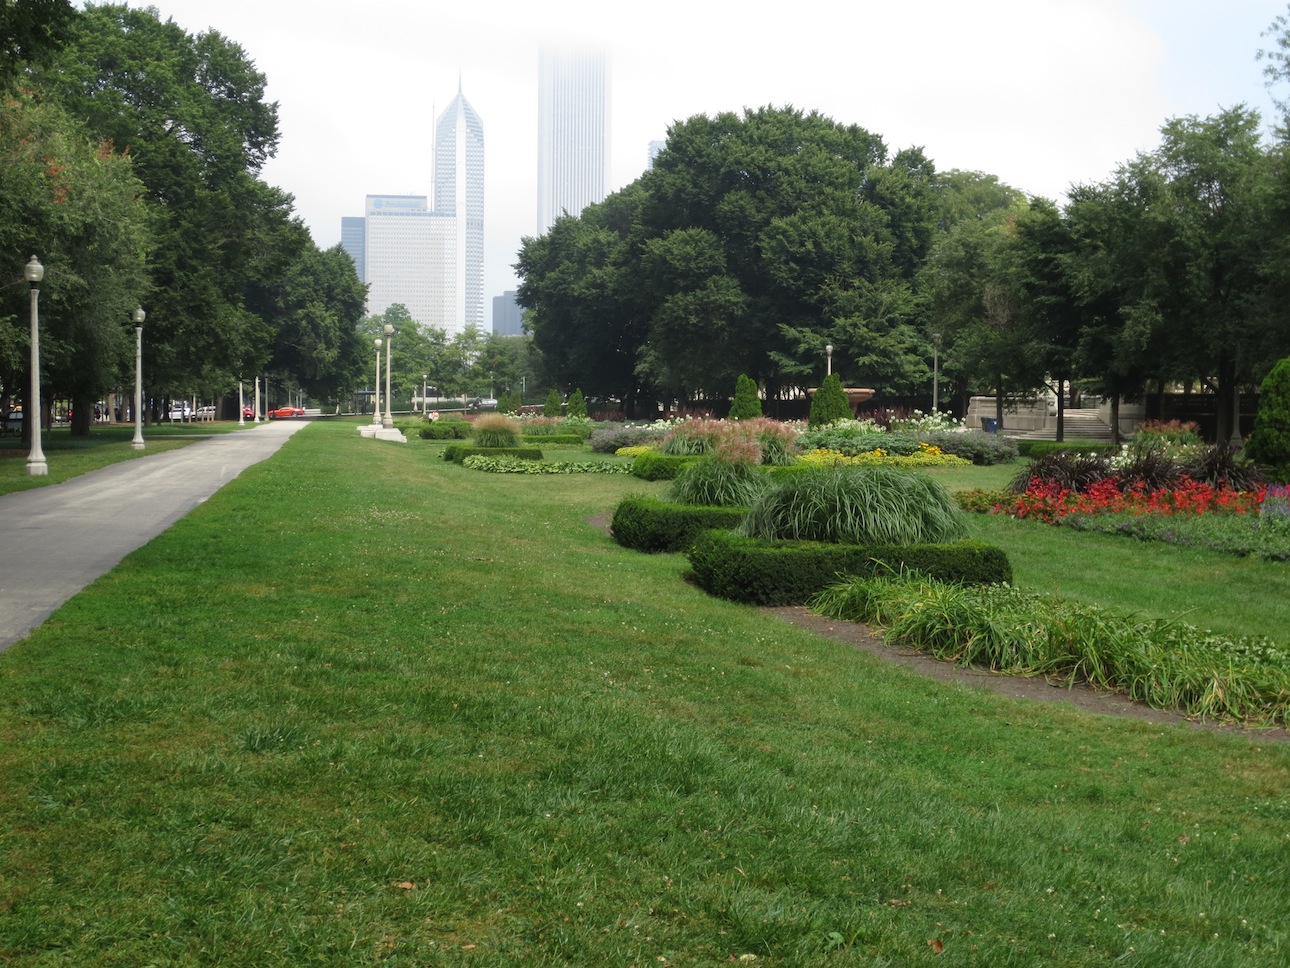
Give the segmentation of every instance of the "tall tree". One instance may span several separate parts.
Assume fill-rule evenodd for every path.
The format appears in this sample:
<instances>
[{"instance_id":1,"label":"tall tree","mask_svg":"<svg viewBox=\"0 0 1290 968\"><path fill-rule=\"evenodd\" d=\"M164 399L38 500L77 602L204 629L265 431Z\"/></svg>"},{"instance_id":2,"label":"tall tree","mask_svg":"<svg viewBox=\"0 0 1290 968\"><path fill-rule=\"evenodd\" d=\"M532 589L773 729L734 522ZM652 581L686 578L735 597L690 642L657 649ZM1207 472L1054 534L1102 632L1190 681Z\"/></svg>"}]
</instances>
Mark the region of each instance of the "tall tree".
<instances>
[{"instance_id":1,"label":"tall tree","mask_svg":"<svg viewBox=\"0 0 1290 968\"><path fill-rule=\"evenodd\" d=\"M148 309L154 373L158 390L185 392L216 378L230 380L263 343L263 333L244 307L244 292L257 249L253 241L267 206L270 218L283 201L255 178L278 144L277 106L264 100L265 79L238 45L212 30L192 37L172 21L160 22L155 10L93 5L74 21L71 40L49 68L32 72L35 80L104 142L129 150L136 174L145 185L155 212L155 247L150 265L155 287Z\"/></svg>"}]
</instances>

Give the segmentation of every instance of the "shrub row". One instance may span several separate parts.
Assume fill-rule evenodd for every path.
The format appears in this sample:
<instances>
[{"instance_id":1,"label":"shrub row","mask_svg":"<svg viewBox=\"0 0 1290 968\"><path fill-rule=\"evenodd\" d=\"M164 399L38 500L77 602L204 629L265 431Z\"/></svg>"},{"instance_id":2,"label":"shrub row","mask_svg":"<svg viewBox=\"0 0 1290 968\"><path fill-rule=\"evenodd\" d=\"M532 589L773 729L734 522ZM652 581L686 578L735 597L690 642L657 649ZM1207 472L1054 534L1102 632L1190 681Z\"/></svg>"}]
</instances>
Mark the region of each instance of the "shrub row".
<instances>
[{"instance_id":1,"label":"shrub row","mask_svg":"<svg viewBox=\"0 0 1290 968\"><path fill-rule=\"evenodd\" d=\"M680 552L688 549L697 535L708 529L730 529L736 527L748 508L703 506L667 503L650 497L633 497L620 502L613 515L611 529L614 540L622 546L644 552Z\"/></svg>"},{"instance_id":2,"label":"shrub row","mask_svg":"<svg viewBox=\"0 0 1290 968\"><path fill-rule=\"evenodd\" d=\"M527 443L533 443L553 445L581 445L584 441L584 437L575 433L545 433L537 434L523 433L523 440Z\"/></svg>"},{"instance_id":3,"label":"shrub row","mask_svg":"<svg viewBox=\"0 0 1290 968\"><path fill-rule=\"evenodd\" d=\"M1114 443L1094 440L1071 440L1060 442L1055 441L1026 439L1016 441L1020 456L1033 459L1054 452L1083 453L1101 453L1114 454L1119 450Z\"/></svg>"},{"instance_id":4,"label":"shrub row","mask_svg":"<svg viewBox=\"0 0 1290 968\"><path fill-rule=\"evenodd\" d=\"M607 461L585 461L579 462L538 460L498 456L485 456L481 454L474 454L461 459L461 465L470 469L491 473L536 475L601 474L626 474L630 471L628 465Z\"/></svg>"},{"instance_id":5,"label":"shrub row","mask_svg":"<svg viewBox=\"0 0 1290 968\"><path fill-rule=\"evenodd\" d=\"M728 531L706 530L696 536L687 553L697 584L710 594L735 601L761 605L801 605L845 575L867 576L915 571L941 581L968 584L1010 583L1013 570L1003 550L983 542L967 541L944 545L862 546L800 541L771 541L740 537Z\"/></svg>"},{"instance_id":6,"label":"shrub row","mask_svg":"<svg viewBox=\"0 0 1290 968\"><path fill-rule=\"evenodd\" d=\"M461 440L468 439L470 432L470 424L462 420L441 420L430 423L421 424L417 432L422 439L433 440Z\"/></svg>"},{"instance_id":7,"label":"shrub row","mask_svg":"<svg viewBox=\"0 0 1290 968\"><path fill-rule=\"evenodd\" d=\"M619 448L649 444L660 440L668 433L665 428L650 426L635 426L629 425L595 429L589 437L589 445L594 452L615 453Z\"/></svg>"},{"instance_id":8,"label":"shrub row","mask_svg":"<svg viewBox=\"0 0 1290 968\"><path fill-rule=\"evenodd\" d=\"M461 463L467 456L480 455L490 457L513 457L530 460L542 460L542 452L539 448L525 447L500 447L492 448L453 444L445 447L442 456L445 461Z\"/></svg>"},{"instance_id":9,"label":"shrub row","mask_svg":"<svg viewBox=\"0 0 1290 968\"><path fill-rule=\"evenodd\" d=\"M666 455L648 451L636 457L631 466L631 473L638 478L651 481L664 480L672 480L686 464L697 459L697 455Z\"/></svg>"}]
</instances>

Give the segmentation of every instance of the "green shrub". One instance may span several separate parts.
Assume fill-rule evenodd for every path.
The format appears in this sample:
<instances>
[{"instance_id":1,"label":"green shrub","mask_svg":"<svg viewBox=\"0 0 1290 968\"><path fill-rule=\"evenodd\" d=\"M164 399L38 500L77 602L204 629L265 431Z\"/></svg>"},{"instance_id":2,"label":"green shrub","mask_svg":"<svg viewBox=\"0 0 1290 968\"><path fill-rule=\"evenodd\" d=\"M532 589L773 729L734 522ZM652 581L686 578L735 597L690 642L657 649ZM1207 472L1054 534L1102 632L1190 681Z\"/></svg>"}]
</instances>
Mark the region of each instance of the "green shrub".
<instances>
[{"instance_id":1,"label":"green shrub","mask_svg":"<svg viewBox=\"0 0 1290 968\"><path fill-rule=\"evenodd\" d=\"M554 445L580 445L584 443L584 438L579 434L568 434L540 433L536 434L524 433L523 438L524 442Z\"/></svg>"},{"instance_id":2,"label":"green shrub","mask_svg":"<svg viewBox=\"0 0 1290 968\"><path fill-rule=\"evenodd\" d=\"M708 529L731 529L737 525L748 508L728 507L713 507L673 504L646 497L632 497L620 502L613 515L611 529L614 540L622 546L649 553L686 551L697 535Z\"/></svg>"},{"instance_id":3,"label":"green shrub","mask_svg":"<svg viewBox=\"0 0 1290 968\"><path fill-rule=\"evenodd\" d=\"M470 424L463 420L442 420L420 425L417 432L422 439L433 440L464 440L470 437Z\"/></svg>"},{"instance_id":4,"label":"green shrub","mask_svg":"<svg viewBox=\"0 0 1290 968\"><path fill-rule=\"evenodd\" d=\"M536 475L603 474L626 474L630 472L628 465L609 461L590 461L578 462L537 460L503 456L486 456L479 453L462 458L461 465L470 469L491 473Z\"/></svg>"},{"instance_id":5,"label":"green shrub","mask_svg":"<svg viewBox=\"0 0 1290 968\"><path fill-rule=\"evenodd\" d=\"M1259 404L1253 431L1246 445L1246 453L1253 460L1265 466L1279 482L1290 480L1290 356L1278 362L1261 384Z\"/></svg>"},{"instance_id":6,"label":"green shrub","mask_svg":"<svg viewBox=\"0 0 1290 968\"><path fill-rule=\"evenodd\" d=\"M624 447L631 447L654 443L662 439L669 432L666 428L659 426L620 425L595 429L589 435L589 446L593 452L614 453Z\"/></svg>"},{"instance_id":7,"label":"green shrub","mask_svg":"<svg viewBox=\"0 0 1290 968\"><path fill-rule=\"evenodd\" d=\"M585 418L587 415L587 409L584 395L580 388L576 388L568 399L566 407L566 415L569 417L580 417Z\"/></svg>"},{"instance_id":8,"label":"green shrub","mask_svg":"<svg viewBox=\"0 0 1290 968\"><path fill-rule=\"evenodd\" d=\"M648 452L640 455L633 460L630 473L639 478L653 481L674 479L682 467L696 459L694 455L667 455L654 452Z\"/></svg>"},{"instance_id":9,"label":"green shrub","mask_svg":"<svg viewBox=\"0 0 1290 968\"><path fill-rule=\"evenodd\" d=\"M660 442L657 447L659 454L681 456L690 456L712 454L716 449L718 440L726 428L722 421L703 418L685 420L675 426Z\"/></svg>"},{"instance_id":10,"label":"green shrub","mask_svg":"<svg viewBox=\"0 0 1290 968\"><path fill-rule=\"evenodd\" d=\"M933 431L921 434L920 439L938 448L944 453L971 461L975 466L990 466L1008 462L1018 457L1018 442L1001 434L990 434L980 430L965 430L958 432Z\"/></svg>"},{"instance_id":11,"label":"green shrub","mask_svg":"<svg viewBox=\"0 0 1290 968\"><path fill-rule=\"evenodd\" d=\"M442 456L445 461L452 462L460 462L469 456L475 455L516 457L529 460L542 460L543 456L541 449L528 447L508 447L490 448L458 444L451 444L444 448Z\"/></svg>"},{"instance_id":12,"label":"green shrub","mask_svg":"<svg viewBox=\"0 0 1290 968\"><path fill-rule=\"evenodd\" d=\"M1012 581L1012 568L1003 550L982 542L970 541L935 545L871 546L802 541L772 541L743 537L736 532L709 530L696 535L687 553L696 583L710 594L729 600L761 605L788 605L805 603L845 575L870 576L914 571L946 582L988 584Z\"/></svg>"},{"instance_id":13,"label":"green shrub","mask_svg":"<svg viewBox=\"0 0 1290 968\"><path fill-rule=\"evenodd\" d=\"M1015 441L1019 456L1027 458L1037 458L1056 451L1075 453L1105 453L1113 455L1120 449L1113 443L1105 441L1076 439L1061 442L1044 440L1027 440ZM994 438L1000 435L986 435Z\"/></svg>"},{"instance_id":14,"label":"green shrub","mask_svg":"<svg viewBox=\"0 0 1290 968\"><path fill-rule=\"evenodd\" d=\"M1104 451L1081 451L1053 450L1041 454L1015 475L1009 486L1010 491L1017 494L1024 493L1035 479L1058 486L1064 490L1079 491L1107 477L1112 470L1111 453Z\"/></svg>"},{"instance_id":15,"label":"green shrub","mask_svg":"<svg viewBox=\"0 0 1290 968\"><path fill-rule=\"evenodd\" d=\"M472 424L472 437L476 446L484 448L505 448L518 446L520 442L520 427L515 421L503 414L495 413L479 416Z\"/></svg>"},{"instance_id":16,"label":"green shrub","mask_svg":"<svg viewBox=\"0 0 1290 968\"><path fill-rule=\"evenodd\" d=\"M829 374L812 397L808 423L811 428L823 427L838 420L849 420L854 416L843 388L839 374Z\"/></svg>"},{"instance_id":17,"label":"green shrub","mask_svg":"<svg viewBox=\"0 0 1290 968\"><path fill-rule=\"evenodd\" d=\"M558 390L553 387L550 389L543 406L543 416L550 417L558 417L562 415L562 399Z\"/></svg>"},{"instance_id":18,"label":"green shrub","mask_svg":"<svg viewBox=\"0 0 1290 968\"><path fill-rule=\"evenodd\" d=\"M728 416L731 421L738 421L761 417L762 413L761 401L756 383L745 374L740 374L737 380L734 398Z\"/></svg>"},{"instance_id":19,"label":"green shrub","mask_svg":"<svg viewBox=\"0 0 1290 968\"><path fill-rule=\"evenodd\" d=\"M835 468L813 468L808 472L784 477L756 498L740 532L750 537L831 542L866 545L942 543L960 538L966 531L965 519L942 484L924 475L882 467L843 467Z\"/></svg>"},{"instance_id":20,"label":"green shrub","mask_svg":"<svg viewBox=\"0 0 1290 968\"><path fill-rule=\"evenodd\" d=\"M747 508L761 491L773 484L759 466L743 462L730 462L711 456L703 456L686 463L678 472L666 496L667 500L680 504Z\"/></svg>"}]
</instances>

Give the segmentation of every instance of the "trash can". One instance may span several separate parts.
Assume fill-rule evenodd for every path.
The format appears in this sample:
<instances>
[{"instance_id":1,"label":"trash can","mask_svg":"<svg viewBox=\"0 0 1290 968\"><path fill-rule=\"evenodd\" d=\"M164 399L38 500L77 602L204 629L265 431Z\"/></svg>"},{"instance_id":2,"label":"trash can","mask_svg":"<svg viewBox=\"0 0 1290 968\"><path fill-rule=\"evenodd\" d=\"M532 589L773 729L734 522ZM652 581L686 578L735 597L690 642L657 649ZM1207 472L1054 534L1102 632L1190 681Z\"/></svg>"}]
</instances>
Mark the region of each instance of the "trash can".
<instances>
[{"instance_id":1,"label":"trash can","mask_svg":"<svg viewBox=\"0 0 1290 968\"><path fill-rule=\"evenodd\" d=\"M984 432L994 434L998 433L998 422L996 418L988 417L981 417L981 427Z\"/></svg>"}]
</instances>

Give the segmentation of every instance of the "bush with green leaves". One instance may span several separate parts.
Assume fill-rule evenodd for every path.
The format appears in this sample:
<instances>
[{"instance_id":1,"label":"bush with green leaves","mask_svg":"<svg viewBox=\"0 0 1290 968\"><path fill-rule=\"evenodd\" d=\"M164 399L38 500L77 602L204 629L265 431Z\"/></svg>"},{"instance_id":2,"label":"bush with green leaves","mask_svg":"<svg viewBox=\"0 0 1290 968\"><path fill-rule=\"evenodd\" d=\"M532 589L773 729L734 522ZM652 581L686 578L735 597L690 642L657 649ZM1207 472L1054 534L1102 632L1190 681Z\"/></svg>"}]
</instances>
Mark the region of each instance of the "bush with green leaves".
<instances>
[{"instance_id":1,"label":"bush with green leaves","mask_svg":"<svg viewBox=\"0 0 1290 968\"><path fill-rule=\"evenodd\" d=\"M685 464L679 471L666 494L666 500L679 504L747 508L759 493L773 483L760 466L744 462L732 462L710 455L700 457Z\"/></svg>"},{"instance_id":2,"label":"bush with green leaves","mask_svg":"<svg viewBox=\"0 0 1290 968\"><path fill-rule=\"evenodd\" d=\"M624 447L632 447L655 443L663 439L670 431L670 426L650 425L632 425L629 424L598 428L591 432L588 441L591 451L601 453L614 453Z\"/></svg>"},{"instance_id":3,"label":"bush with green leaves","mask_svg":"<svg viewBox=\"0 0 1290 968\"><path fill-rule=\"evenodd\" d=\"M673 480L685 465L697 459L697 455L669 455L650 451L639 455L631 463L631 474L644 480L656 481L661 480Z\"/></svg>"},{"instance_id":4,"label":"bush with green leaves","mask_svg":"<svg viewBox=\"0 0 1290 968\"><path fill-rule=\"evenodd\" d=\"M550 417L557 417L562 416L563 410L562 396L557 389L553 387L549 391L543 406L543 416Z\"/></svg>"},{"instance_id":5,"label":"bush with green leaves","mask_svg":"<svg viewBox=\"0 0 1290 968\"><path fill-rule=\"evenodd\" d=\"M816 429L809 429L798 437L799 445L806 450L823 450L836 452L849 457L882 449L885 453L907 456L919 450L919 436L913 433L885 431L854 421L836 423Z\"/></svg>"},{"instance_id":6,"label":"bush with green leaves","mask_svg":"<svg viewBox=\"0 0 1290 968\"><path fill-rule=\"evenodd\" d=\"M1030 459L1039 457L1051 452L1061 451L1076 452L1094 452L1112 454L1119 453L1119 448L1116 444L1107 441L1083 439L1074 439L1063 441L1039 440L1026 439L1015 441L1019 456ZM994 438L1000 435L986 435Z\"/></svg>"},{"instance_id":7,"label":"bush with green leaves","mask_svg":"<svg viewBox=\"0 0 1290 968\"><path fill-rule=\"evenodd\" d=\"M1175 515L1151 514L1075 514L1058 517L1052 522L1058 526L1142 540L1206 549L1220 553L1272 561L1290 561L1290 517L1270 511L1266 498L1259 514L1214 513Z\"/></svg>"},{"instance_id":8,"label":"bush with green leaves","mask_svg":"<svg viewBox=\"0 0 1290 968\"><path fill-rule=\"evenodd\" d=\"M674 504L643 496L628 497L619 503L612 517L611 532L615 541L622 546L649 553L686 551L699 533L710 529L730 529L737 526L747 509L736 507L702 506L690 504Z\"/></svg>"},{"instance_id":9,"label":"bush with green leaves","mask_svg":"<svg viewBox=\"0 0 1290 968\"><path fill-rule=\"evenodd\" d=\"M539 448L519 446L513 447L486 448L462 444L449 444L444 449L441 456L444 461L449 462L462 463L466 458L476 455L481 455L491 457L512 457L534 461L542 461L543 453Z\"/></svg>"},{"instance_id":10,"label":"bush with green leaves","mask_svg":"<svg viewBox=\"0 0 1290 968\"><path fill-rule=\"evenodd\" d=\"M517 447L521 441L520 425L504 414L494 413L477 416L472 425L472 438L476 447L493 448Z\"/></svg>"},{"instance_id":11,"label":"bush with green leaves","mask_svg":"<svg viewBox=\"0 0 1290 968\"><path fill-rule=\"evenodd\" d=\"M1280 482L1290 481L1290 356L1277 363L1261 384L1258 410L1253 431L1246 445L1246 451L1249 457L1265 467Z\"/></svg>"},{"instance_id":12,"label":"bush with green leaves","mask_svg":"<svg viewBox=\"0 0 1290 968\"><path fill-rule=\"evenodd\" d=\"M591 474L630 474L630 467L623 463L607 461L553 461L526 459L515 457L475 453L460 461L463 467L490 473L505 474L548 475Z\"/></svg>"},{"instance_id":13,"label":"bush with green leaves","mask_svg":"<svg viewBox=\"0 0 1290 968\"><path fill-rule=\"evenodd\" d=\"M813 468L808 472L784 477L757 497L739 532L749 537L830 542L861 545L892 545L942 543L957 540L966 533L966 520L943 485L925 475L882 467L843 467L835 468Z\"/></svg>"},{"instance_id":14,"label":"bush with green leaves","mask_svg":"<svg viewBox=\"0 0 1290 968\"><path fill-rule=\"evenodd\" d=\"M763 416L759 392L756 384L747 374L740 374L737 380L734 398L728 416L731 421L741 421Z\"/></svg>"},{"instance_id":15,"label":"bush with green leaves","mask_svg":"<svg viewBox=\"0 0 1290 968\"><path fill-rule=\"evenodd\" d=\"M438 420L433 422L420 424L416 432L422 439L433 440L467 440L470 435L471 425L463 420Z\"/></svg>"},{"instance_id":16,"label":"bush with green leaves","mask_svg":"<svg viewBox=\"0 0 1290 968\"><path fill-rule=\"evenodd\" d=\"M839 575L876 575L916 571L950 582L991 584L1012 581L1012 568L1003 550L983 542L963 541L950 544L884 545L856 545L809 541L777 541L743 537L735 531L705 531L695 536L687 552L696 584L712 595L733 601L772 606L803 604L838 580Z\"/></svg>"},{"instance_id":17,"label":"bush with green leaves","mask_svg":"<svg viewBox=\"0 0 1290 968\"><path fill-rule=\"evenodd\" d=\"M826 377L812 397L808 423L811 428L822 427L839 420L851 420L853 416L848 399L842 386L840 375L835 373Z\"/></svg>"},{"instance_id":18,"label":"bush with green leaves","mask_svg":"<svg viewBox=\"0 0 1290 968\"><path fill-rule=\"evenodd\" d=\"M1006 463L1017 458L1019 452L1017 442L1003 434L992 434L979 430L965 430L957 432L934 431L920 434L920 440L938 448L944 453L965 459L978 466L991 466Z\"/></svg>"},{"instance_id":19,"label":"bush with green leaves","mask_svg":"<svg viewBox=\"0 0 1290 968\"><path fill-rule=\"evenodd\" d=\"M576 388L569 396L566 406L566 416L571 417L579 417L583 418L587 417L587 408L584 394L580 388Z\"/></svg>"}]
</instances>

